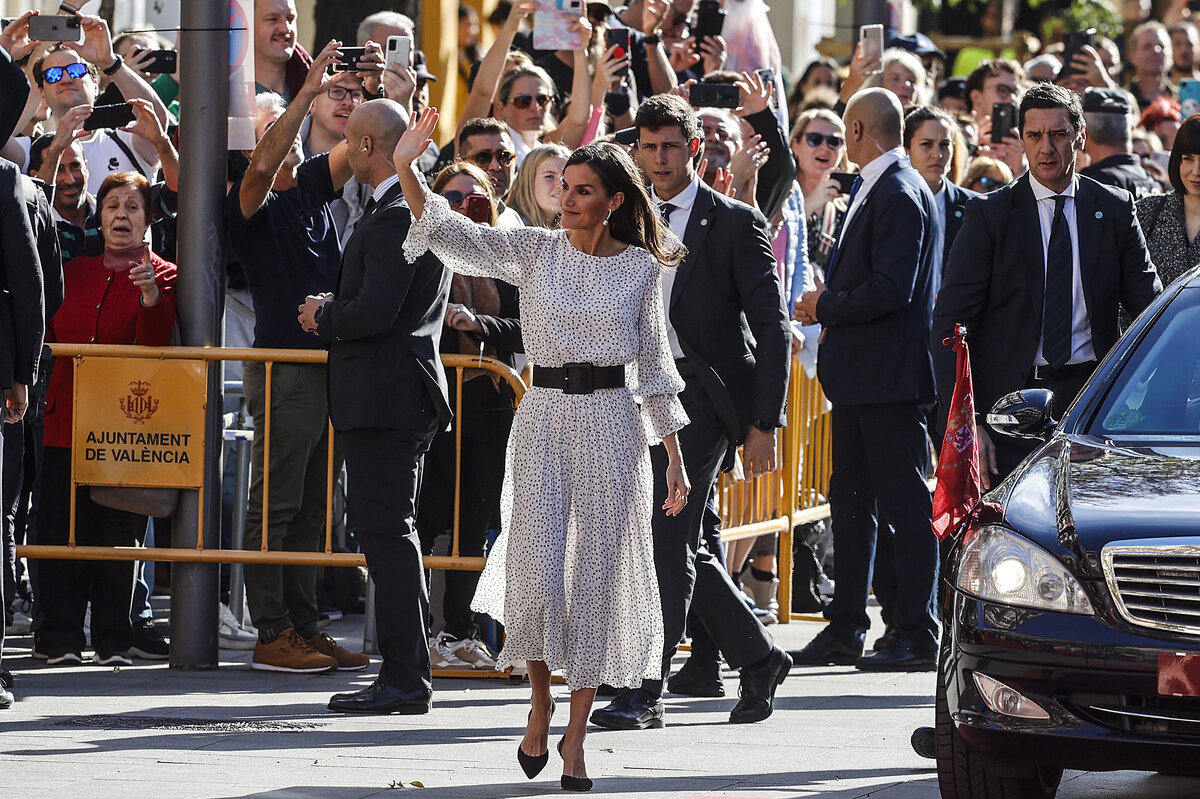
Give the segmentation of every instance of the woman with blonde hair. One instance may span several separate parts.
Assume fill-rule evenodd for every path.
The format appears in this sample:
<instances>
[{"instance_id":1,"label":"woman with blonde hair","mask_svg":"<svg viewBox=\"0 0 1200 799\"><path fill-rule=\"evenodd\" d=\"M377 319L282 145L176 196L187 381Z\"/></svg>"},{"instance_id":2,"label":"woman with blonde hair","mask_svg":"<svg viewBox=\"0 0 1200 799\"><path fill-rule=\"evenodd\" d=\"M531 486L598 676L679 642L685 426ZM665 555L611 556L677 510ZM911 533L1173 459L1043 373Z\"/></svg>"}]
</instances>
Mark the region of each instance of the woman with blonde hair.
<instances>
[{"instance_id":1,"label":"woman with blonde hair","mask_svg":"<svg viewBox=\"0 0 1200 799\"><path fill-rule=\"evenodd\" d=\"M517 173L508 196L507 205L516 211L527 225L552 229L558 226L559 202L563 169L572 152L566 147L556 142L537 146L530 151Z\"/></svg>"}]
</instances>

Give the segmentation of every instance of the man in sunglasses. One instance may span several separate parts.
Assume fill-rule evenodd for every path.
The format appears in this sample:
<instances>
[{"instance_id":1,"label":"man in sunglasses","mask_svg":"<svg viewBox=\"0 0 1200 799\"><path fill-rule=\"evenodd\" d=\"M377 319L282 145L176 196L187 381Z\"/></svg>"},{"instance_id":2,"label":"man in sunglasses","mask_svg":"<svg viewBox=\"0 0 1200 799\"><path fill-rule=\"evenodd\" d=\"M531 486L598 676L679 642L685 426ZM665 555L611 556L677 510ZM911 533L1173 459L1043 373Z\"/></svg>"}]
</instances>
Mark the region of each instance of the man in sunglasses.
<instances>
[{"instance_id":1,"label":"man in sunglasses","mask_svg":"<svg viewBox=\"0 0 1200 799\"><path fill-rule=\"evenodd\" d=\"M167 110L154 89L113 50L107 22L98 17L80 16L85 39L82 44L62 43L53 45L33 64L33 74L45 101L58 125L69 125L76 131L82 129L97 100L99 73L103 72L126 100L138 98L148 101L162 126L168 123ZM153 143L125 128L102 128L80 138L86 160L92 166L88 190L94 194L108 174L121 171L137 171L152 181L159 166L159 156ZM24 155L22 166L27 167L30 141L27 137L14 139Z\"/></svg>"},{"instance_id":2,"label":"man in sunglasses","mask_svg":"<svg viewBox=\"0 0 1200 799\"><path fill-rule=\"evenodd\" d=\"M346 142L338 142L330 152L305 160L298 132L311 106L331 88L352 91L352 85L325 79L325 68L337 58L339 42L334 40L316 56L301 87L284 111L283 98L273 93L259 94L255 123L259 141L245 176L234 184L226 200L224 212L229 242L247 277L255 311L254 347L319 350L322 344L295 324L295 307L304 297L334 291L342 252L330 205L351 175ZM246 546L258 548L266 505L268 547L273 550L317 551L323 538L329 439L325 364L276 363L271 372L270 496L264 497L263 475L266 422L266 374L263 363L246 363L243 374L247 404L254 419L253 468L246 522ZM246 565L245 576L249 612L260 637L251 660L253 669L304 673L365 667L369 661L363 654L347 651L317 629L316 567ZM340 460L335 447L335 471Z\"/></svg>"},{"instance_id":3,"label":"man in sunglasses","mask_svg":"<svg viewBox=\"0 0 1200 799\"><path fill-rule=\"evenodd\" d=\"M503 198L507 195L516 171L516 157L512 139L505 124L494 118L477 118L467 122L460 132L455 160L472 163L480 167L489 176L499 202L500 212L497 225L501 227L518 227L524 224L519 214L503 204Z\"/></svg>"}]
</instances>

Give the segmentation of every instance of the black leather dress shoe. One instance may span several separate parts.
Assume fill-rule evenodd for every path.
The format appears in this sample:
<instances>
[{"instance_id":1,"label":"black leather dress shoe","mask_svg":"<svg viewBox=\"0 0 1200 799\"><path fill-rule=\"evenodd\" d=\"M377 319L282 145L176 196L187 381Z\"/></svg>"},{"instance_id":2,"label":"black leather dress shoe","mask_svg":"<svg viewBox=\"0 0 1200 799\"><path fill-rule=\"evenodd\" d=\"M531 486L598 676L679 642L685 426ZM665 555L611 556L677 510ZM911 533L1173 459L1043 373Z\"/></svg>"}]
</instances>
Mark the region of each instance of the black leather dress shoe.
<instances>
[{"instance_id":1,"label":"black leather dress shoe","mask_svg":"<svg viewBox=\"0 0 1200 799\"><path fill-rule=\"evenodd\" d=\"M725 689L721 679L719 662L700 658L693 654L680 669L677 673L671 676L666 683L668 692L679 695L695 697L725 697Z\"/></svg>"},{"instance_id":2,"label":"black leather dress shoe","mask_svg":"<svg viewBox=\"0 0 1200 799\"><path fill-rule=\"evenodd\" d=\"M831 626L825 626L810 643L800 650L790 653L796 665L855 665L862 655L865 638L865 631L851 634L840 633Z\"/></svg>"},{"instance_id":3,"label":"black leather dress shoe","mask_svg":"<svg viewBox=\"0 0 1200 799\"><path fill-rule=\"evenodd\" d=\"M898 633L895 627L888 625L882 635L876 639L871 649L876 652L882 651L891 647L897 639Z\"/></svg>"},{"instance_id":4,"label":"black leather dress shoe","mask_svg":"<svg viewBox=\"0 0 1200 799\"><path fill-rule=\"evenodd\" d=\"M865 657L860 658L855 665L858 670L867 671L890 671L905 672L932 671L936 669L937 657L936 647L920 647L899 638L888 648Z\"/></svg>"},{"instance_id":5,"label":"black leather dress shoe","mask_svg":"<svg viewBox=\"0 0 1200 799\"><path fill-rule=\"evenodd\" d=\"M754 723L768 718L773 713L773 701L777 687L785 680L793 664L792 657L777 646L768 658L766 663L756 668L743 668L741 672L740 699L730 714L730 723Z\"/></svg>"},{"instance_id":6,"label":"black leather dress shoe","mask_svg":"<svg viewBox=\"0 0 1200 799\"><path fill-rule=\"evenodd\" d=\"M361 691L333 695L328 704L328 710L338 712L415 715L428 713L432 706L432 693L426 690L406 691L383 683L377 680Z\"/></svg>"},{"instance_id":7,"label":"black leather dress shoe","mask_svg":"<svg viewBox=\"0 0 1200 799\"><path fill-rule=\"evenodd\" d=\"M589 720L598 726L610 729L636 730L665 727L663 719L664 708L661 698L643 689L639 688L623 692L607 706L593 712Z\"/></svg>"}]
</instances>

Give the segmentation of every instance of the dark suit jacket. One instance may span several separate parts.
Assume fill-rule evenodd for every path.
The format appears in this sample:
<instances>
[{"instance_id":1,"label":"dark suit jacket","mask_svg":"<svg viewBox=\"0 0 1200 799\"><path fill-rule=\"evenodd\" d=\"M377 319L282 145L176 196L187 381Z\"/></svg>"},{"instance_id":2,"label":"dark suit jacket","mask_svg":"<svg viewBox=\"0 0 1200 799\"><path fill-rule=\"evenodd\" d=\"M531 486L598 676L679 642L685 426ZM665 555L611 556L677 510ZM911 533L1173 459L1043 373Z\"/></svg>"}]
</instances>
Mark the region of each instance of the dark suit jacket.
<instances>
[{"instance_id":1,"label":"dark suit jacket","mask_svg":"<svg viewBox=\"0 0 1200 799\"><path fill-rule=\"evenodd\" d=\"M18 134L16 126L20 119L30 92L30 87L28 79L20 66L13 62L7 53L0 47L0 145L11 137Z\"/></svg>"},{"instance_id":2,"label":"dark suit jacket","mask_svg":"<svg viewBox=\"0 0 1200 799\"><path fill-rule=\"evenodd\" d=\"M21 175L27 210L39 258L43 282L44 316L47 324L62 305L64 297L64 282L59 239L45 183L27 176Z\"/></svg>"},{"instance_id":3,"label":"dark suit jacket","mask_svg":"<svg viewBox=\"0 0 1200 799\"><path fill-rule=\"evenodd\" d=\"M788 134L780 125L779 121L770 108L744 118L756 134L760 135L769 148L768 160L759 170L757 187L755 196L758 207L767 218L772 218L779 212L791 191L796 172L796 162L788 142Z\"/></svg>"},{"instance_id":4,"label":"dark suit jacket","mask_svg":"<svg viewBox=\"0 0 1200 799\"><path fill-rule=\"evenodd\" d=\"M15 381L28 386L35 381L45 330L43 291L40 263L27 212L25 195L17 166L0 158L0 278L4 282L0 286L0 388L10 388Z\"/></svg>"},{"instance_id":5,"label":"dark suit jacket","mask_svg":"<svg viewBox=\"0 0 1200 799\"><path fill-rule=\"evenodd\" d=\"M958 321L967 324L976 410L985 414L999 397L1026 385L1041 337L1045 279L1042 239L1035 200L1027 174L1015 183L967 202L965 220L946 265L945 280L938 295L931 346L937 357L939 390L943 397L951 397L954 383L954 357L952 349L941 344ZM1076 207L1080 270L1096 356L1102 359L1119 337L1118 310L1122 306L1132 317L1140 313L1161 290L1129 193L1077 176Z\"/></svg>"},{"instance_id":6,"label":"dark suit jacket","mask_svg":"<svg viewBox=\"0 0 1200 799\"><path fill-rule=\"evenodd\" d=\"M944 184L946 194L945 198L944 216L945 224L943 238L942 271L944 275L944 265L948 261L951 248L965 218L965 208L967 200L979 196L979 193L959 186L946 180Z\"/></svg>"},{"instance_id":7,"label":"dark suit jacket","mask_svg":"<svg viewBox=\"0 0 1200 799\"><path fill-rule=\"evenodd\" d=\"M724 424L731 443L742 443L750 422L757 419L783 426L790 359L790 328L764 217L749 206L722 196L701 182L683 239L688 252L673 283L668 313L690 367L694 369Z\"/></svg>"},{"instance_id":8,"label":"dark suit jacket","mask_svg":"<svg viewBox=\"0 0 1200 799\"><path fill-rule=\"evenodd\" d=\"M335 429L378 428L405 429L425 427L433 420L419 415L425 393L431 398L441 428L451 420L446 379L438 353L451 276L436 257L427 253L412 264L405 259L400 248L408 233L411 217L398 184L391 188L369 215L365 215L346 244L334 301L328 304L318 326L318 335L329 347L329 413Z\"/></svg>"},{"instance_id":9,"label":"dark suit jacket","mask_svg":"<svg viewBox=\"0 0 1200 799\"><path fill-rule=\"evenodd\" d=\"M834 403L881 404L934 398L935 390L928 341L931 319L934 272L942 247L941 228L934 223L934 197L917 170L895 163L887 169L871 189L840 232L835 259L826 278L827 289L817 302L817 318L824 327L817 370L825 395Z\"/></svg>"}]
</instances>

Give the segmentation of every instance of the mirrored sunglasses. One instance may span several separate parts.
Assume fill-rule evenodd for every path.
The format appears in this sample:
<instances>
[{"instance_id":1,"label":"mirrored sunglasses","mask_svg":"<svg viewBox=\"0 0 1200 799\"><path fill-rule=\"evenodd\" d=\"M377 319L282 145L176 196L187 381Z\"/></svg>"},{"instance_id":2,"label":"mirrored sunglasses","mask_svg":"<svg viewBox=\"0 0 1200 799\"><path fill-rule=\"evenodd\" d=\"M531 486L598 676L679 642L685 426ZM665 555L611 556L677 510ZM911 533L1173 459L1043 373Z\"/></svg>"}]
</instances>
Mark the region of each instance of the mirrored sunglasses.
<instances>
[{"instance_id":1,"label":"mirrored sunglasses","mask_svg":"<svg viewBox=\"0 0 1200 799\"><path fill-rule=\"evenodd\" d=\"M62 67L51 67L44 70L43 75L44 82L48 84L53 84L62 80L65 74L70 77L77 80L82 78L89 73L87 65L81 62L75 62Z\"/></svg>"}]
</instances>

